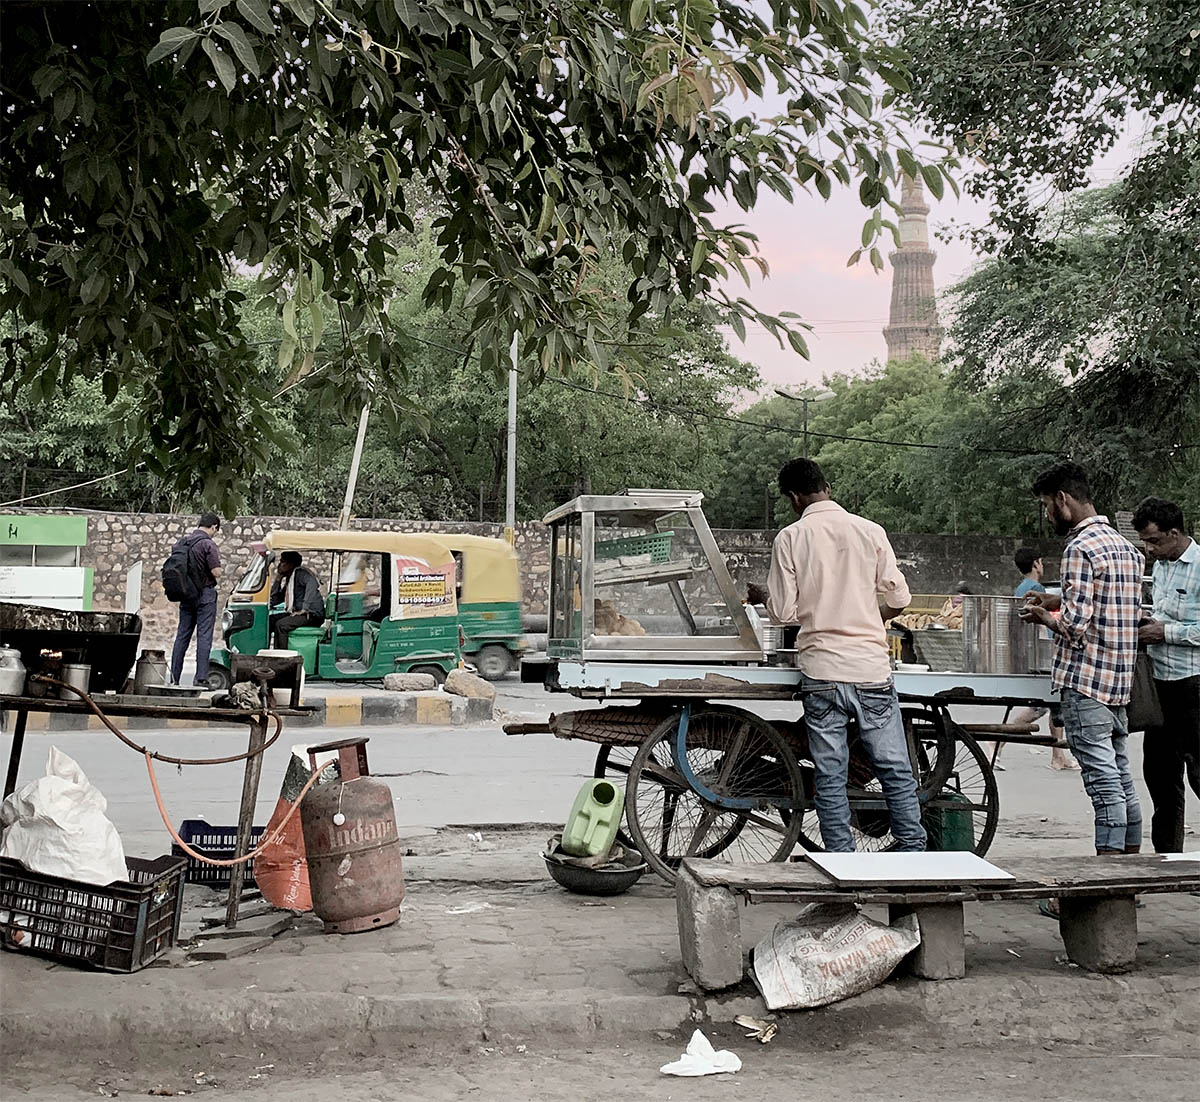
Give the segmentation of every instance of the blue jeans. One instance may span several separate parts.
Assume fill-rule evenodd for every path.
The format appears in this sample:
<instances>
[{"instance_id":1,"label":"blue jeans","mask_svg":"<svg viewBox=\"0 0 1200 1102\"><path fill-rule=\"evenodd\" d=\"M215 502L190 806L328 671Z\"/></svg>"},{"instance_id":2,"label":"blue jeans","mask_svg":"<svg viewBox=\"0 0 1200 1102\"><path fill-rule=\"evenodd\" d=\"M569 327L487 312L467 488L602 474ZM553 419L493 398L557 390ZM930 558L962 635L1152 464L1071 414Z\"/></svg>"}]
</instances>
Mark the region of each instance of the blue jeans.
<instances>
[{"instance_id":1,"label":"blue jeans","mask_svg":"<svg viewBox=\"0 0 1200 1102\"><path fill-rule=\"evenodd\" d=\"M815 803L825 849L832 852L854 852L850 809L846 790L849 759L848 728L851 717L857 720L861 741L870 758L889 811L892 833L901 851L924 851L926 838L897 695L892 681L871 684L819 681L803 675L801 687L805 721L815 776Z\"/></svg>"},{"instance_id":2,"label":"blue jeans","mask_svg":"<svg viewBox=\"0 0 1200 1102\"><path fill-rule=\"evenodd\" d=\"M179 683L185 658L193 633L197 636L197 647L195 681L208 681L212 643L217 607L217 590L213 587L205 587L196 603L180 601L179 610L180 618L172 655L171 668L172 679L175 684Z\"/></svg>"},{"instance_id":3,"label":"blue jeans","mask_svg":"<svg viewBox=\"0 0 1200 1102\"><path fill-rule=\"evenodd\" d=\"M1095 846L1098 851L1124 852L1141 846L1142 819L1139 801L1130 770L1127 750L1128 738L1125 707L1105 705L1072 689L1063 689L1062 694L1062 719L1068 745L1080 765L1083 785L1094 806L1095 820Z\"/></svg>"}]
</instances>

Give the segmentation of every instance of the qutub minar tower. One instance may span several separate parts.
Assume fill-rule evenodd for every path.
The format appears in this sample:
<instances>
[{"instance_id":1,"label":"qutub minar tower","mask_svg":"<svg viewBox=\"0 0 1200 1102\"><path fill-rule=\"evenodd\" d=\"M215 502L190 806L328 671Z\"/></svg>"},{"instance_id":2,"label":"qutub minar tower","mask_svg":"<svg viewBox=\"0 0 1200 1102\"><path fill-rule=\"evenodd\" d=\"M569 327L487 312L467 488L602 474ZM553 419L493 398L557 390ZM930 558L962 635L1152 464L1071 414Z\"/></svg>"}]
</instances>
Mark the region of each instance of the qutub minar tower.
<instances>
[{"instance_id":1,"label":"qutub minar tower","mask_svg":"<svg viewBox=\"0 0 1200 1102\"><path fill-rule=\"evenodd\" d=\"M888 360L905 360L917 353L932 361L938 360L943 332L938 319L932 270L936 255L929 245L927 218L929 211L921 181L905 175L903 179L901 194L900 247L889 256L893 271L889 324L883 331L888 349Z\"/></svg>"}]
</instances>

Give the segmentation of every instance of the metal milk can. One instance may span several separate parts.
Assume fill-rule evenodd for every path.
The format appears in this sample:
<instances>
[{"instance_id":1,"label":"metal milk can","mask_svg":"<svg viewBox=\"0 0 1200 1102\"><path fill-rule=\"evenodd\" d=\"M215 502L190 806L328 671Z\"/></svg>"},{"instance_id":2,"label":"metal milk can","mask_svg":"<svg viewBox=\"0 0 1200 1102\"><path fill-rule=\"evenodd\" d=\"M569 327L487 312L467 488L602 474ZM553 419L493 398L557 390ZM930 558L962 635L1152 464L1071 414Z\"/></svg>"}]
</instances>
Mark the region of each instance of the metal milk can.
<instances>
[{"instance_id":1,"label":"metal milk can","mask_svg":"<svg viewBox=\"0 0 1200 1102\"><path fill-rule=\"evenodd\" d=\"M22 661L20 652L14 648L0 647L0 694L7 695L22 695L25 689L26 669Z\"/></svg>"},{"instance_id":2,"label":"metal milk can","mask_svg":"<svg viewBox=\"0 0 1200 1102\"><path fill-rule=\"evenodd\" d=\"M144 694L148 687L169 684L169 669L164 650L143 650L135 665L134 682L134 692L138 694Z\"/></svg>"},{"instance_id":3,"label":"metal milk can","mask_svg":"<svg viewBox=\"0 0 1200 1102\"><path fill-rule=\"evenodd\" d=\"M316 784L302 799L300 814L305 843L313 910L323 920L325 932L352 933L385 926L397 921L404 892L401 849L399 845L391 790L386 784L369 776L365 747L368 738L360 737L309 747L310 766L316 769L318 753L337 750L340 779Z\"/></svg>"}]
</instances>

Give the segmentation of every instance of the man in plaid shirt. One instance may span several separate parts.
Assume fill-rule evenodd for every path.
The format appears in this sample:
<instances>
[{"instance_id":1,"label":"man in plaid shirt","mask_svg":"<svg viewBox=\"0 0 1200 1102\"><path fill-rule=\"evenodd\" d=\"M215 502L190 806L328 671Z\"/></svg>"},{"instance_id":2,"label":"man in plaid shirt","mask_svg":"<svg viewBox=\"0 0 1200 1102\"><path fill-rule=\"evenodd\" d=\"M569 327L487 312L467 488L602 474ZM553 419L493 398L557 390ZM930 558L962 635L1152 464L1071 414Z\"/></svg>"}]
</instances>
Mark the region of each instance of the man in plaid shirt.
<instances>
[{"instance_id":1,"label":"man in plaid shirt","mask_svg":"<svg viewBox=\"0 0 1200 1102\"><path fill-rule=\"evenodd\" d=\"M1082 781L1095 810L1095 843L1097 854L1137 853L1141 846L1142 816L1128 761L1126 707L1130 697L1138 643L1143 555L1093 507L1086 472L1074 463L1060 463L1038 476L1033 486L1058 534L1068 537L1061 564L1061 597L1032 593L1021 617L1047 626L1056 638L1051 682L1062 695L1062 716L1068 744L1081 767Z\"/></svg>"}]
</instances>

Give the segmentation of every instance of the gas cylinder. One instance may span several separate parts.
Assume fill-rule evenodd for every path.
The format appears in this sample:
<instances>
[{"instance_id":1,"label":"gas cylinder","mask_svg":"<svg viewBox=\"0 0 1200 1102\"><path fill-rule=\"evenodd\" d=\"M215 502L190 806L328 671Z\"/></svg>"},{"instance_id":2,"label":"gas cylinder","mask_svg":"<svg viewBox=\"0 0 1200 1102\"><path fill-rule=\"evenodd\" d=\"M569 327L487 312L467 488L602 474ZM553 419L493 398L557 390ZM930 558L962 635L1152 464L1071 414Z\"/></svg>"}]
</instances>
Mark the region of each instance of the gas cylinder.
<instances>
[{"instance_id":1,"label":"gas cylinder","mask_svg":"<svg viewBox=\"0 0 1200 1102\"><path fill-rule=\"evenodd\" d=\"M326 751L337 751L339 779L316 784L305 796L300 808L313 910L323 920L325 932L352 933L385 926L397 921L404 892L402 862L391 791L385 783L370 777L365 748L368 738L355 738L309 747L309 760L315 770L317 755Z\"/></svg>"}]
</instances>

